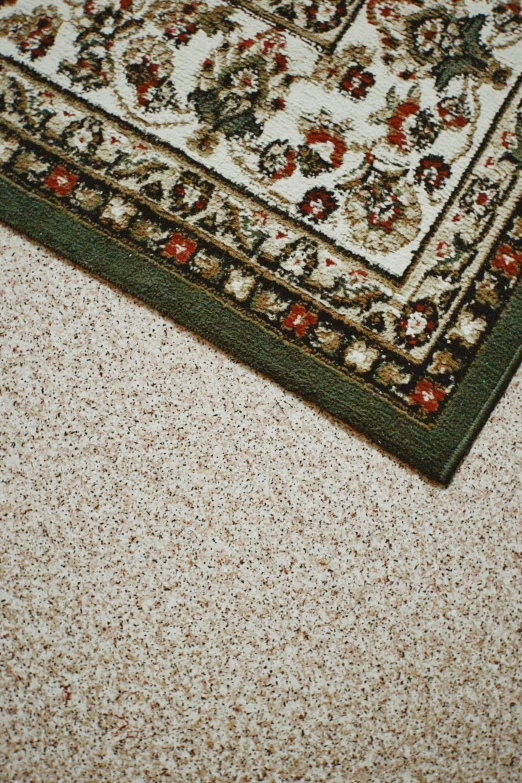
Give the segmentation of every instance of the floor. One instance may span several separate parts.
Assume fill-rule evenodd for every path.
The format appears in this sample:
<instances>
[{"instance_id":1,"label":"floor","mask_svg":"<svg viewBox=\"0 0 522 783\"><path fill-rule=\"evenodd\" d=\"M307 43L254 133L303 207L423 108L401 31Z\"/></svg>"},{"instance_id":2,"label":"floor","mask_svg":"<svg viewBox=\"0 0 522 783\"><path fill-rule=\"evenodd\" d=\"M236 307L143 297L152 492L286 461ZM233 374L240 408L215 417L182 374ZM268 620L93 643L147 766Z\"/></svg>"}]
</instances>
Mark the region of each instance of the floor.
<instances>
[{"instance_id":1,"label":"floor","mask_svg":"<svg viewBox=\"0 0 522 783\"><path fill-rule=\"evenodd\" d=\"M291 783L521 783L522 771L522 371L516 377L448 489L430 483L351 430L123 294L0 225L0 478L0 538L0 782L5 783Z\"/></svg>"}]
</instances>

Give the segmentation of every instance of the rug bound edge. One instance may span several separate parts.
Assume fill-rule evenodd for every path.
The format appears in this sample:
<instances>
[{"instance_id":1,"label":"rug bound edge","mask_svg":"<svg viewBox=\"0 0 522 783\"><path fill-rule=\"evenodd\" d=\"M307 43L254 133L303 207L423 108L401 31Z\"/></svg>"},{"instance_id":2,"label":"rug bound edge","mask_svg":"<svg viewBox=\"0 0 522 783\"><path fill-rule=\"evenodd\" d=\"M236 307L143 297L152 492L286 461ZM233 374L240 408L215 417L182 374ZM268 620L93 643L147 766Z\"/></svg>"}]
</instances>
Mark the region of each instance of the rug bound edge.
<instances>
[{"instance_id":1,"label":"rug bound edge","mask_svg":"<svg viewBox=\"0 0 522 783\"><path fill-rule=\"evenodd\" d=\"M142 301L164 315L190 329L221 349L345 422L392 454L434 480L447 486L522 360L522 285L520 281L510 301L472 363L454 396L434 426L428 429L401 412L377 393L339 374L335 370L230 308L207 291L152 263L146 256L125 247L115 240L37 196L14 185L0 175L0 220Z\"/></svg>"}]
</instances>

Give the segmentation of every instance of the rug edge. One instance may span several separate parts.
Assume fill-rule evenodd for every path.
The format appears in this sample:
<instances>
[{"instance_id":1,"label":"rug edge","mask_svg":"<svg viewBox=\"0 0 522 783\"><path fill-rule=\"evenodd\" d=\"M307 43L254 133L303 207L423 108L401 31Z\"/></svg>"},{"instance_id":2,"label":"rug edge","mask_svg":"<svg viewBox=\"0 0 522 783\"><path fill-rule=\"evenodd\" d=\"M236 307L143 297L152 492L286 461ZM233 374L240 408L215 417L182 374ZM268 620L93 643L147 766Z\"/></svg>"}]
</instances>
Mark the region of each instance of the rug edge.
<instances>
[{"instance_id":1,"label":"rug edge","mask_svg":"<svg viewBox=\"0 0 522 783\"><path fill-rule=\"evenodd\" d=\"M450 403L435 425L429 429L402 413L384 398L356 381L341 376L335 370L242 315L212 294L178 275L152 263L144 255L123 246L119 242L34 194L18 187L0 175L0 220L29 237L130 294L162 314L190 329L222 350L341 420L397 458L436 482L448 485L522 360L522 285L518 285L516 291L476 357Z\"/></svg>"}]
</instances>

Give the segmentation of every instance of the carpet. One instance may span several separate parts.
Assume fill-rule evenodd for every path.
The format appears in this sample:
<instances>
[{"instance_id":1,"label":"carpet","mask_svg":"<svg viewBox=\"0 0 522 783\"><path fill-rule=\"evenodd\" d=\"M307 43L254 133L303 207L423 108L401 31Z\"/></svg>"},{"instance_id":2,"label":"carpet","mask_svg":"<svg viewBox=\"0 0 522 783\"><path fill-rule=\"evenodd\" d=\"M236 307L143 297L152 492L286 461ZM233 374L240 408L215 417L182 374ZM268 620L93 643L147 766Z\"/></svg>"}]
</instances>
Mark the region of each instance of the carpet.
<instances>
[{"instance_id":1,"label":"carpet","mask_svg":"<svg viewBox=\"0 0 522 783\"><path fill-rule=\"evenodd\" d=\"M44 5L32 0L0 0L0 219L124 289L352 425L430 477L448 483L519 363L522 351L522 221L520 164L522 160L522 9L518 3L420 0L259 0L172 2L161 0L60 0Z\"/></svg>"},{"instance_id":2,"label":"carpet","mask_svg":"<svg viewBox=\"0 0 522 783\"><path fill-rule=\"evenodd\" d=\"M0 782L5 783L451 783L521 783L522 685L520 670L522 604L522 367L518 372L448 488L426 481L342 424L110 286L0 224L0 391Z\"/></svg>"}]
</instances>

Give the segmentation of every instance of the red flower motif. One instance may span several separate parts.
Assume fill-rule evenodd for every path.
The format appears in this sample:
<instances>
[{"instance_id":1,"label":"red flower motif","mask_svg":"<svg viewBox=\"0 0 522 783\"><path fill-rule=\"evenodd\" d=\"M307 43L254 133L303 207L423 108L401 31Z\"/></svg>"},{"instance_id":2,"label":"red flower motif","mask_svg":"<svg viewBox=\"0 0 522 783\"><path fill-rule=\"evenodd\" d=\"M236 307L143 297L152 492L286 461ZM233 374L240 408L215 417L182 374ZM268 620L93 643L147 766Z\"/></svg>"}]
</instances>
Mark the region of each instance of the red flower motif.
<instances>
[{"instance_id":1,"label":"red flower motif","mask_svg":"<svg viewBox=\"0 0 522 783\"><path fill-rule=\"evenodd\" d=\"M408 101L398 106L394 114L389 120L390 129L388 135L388 139L389 143L398 146L402 151L407 151L408 147L408 142L407 135L403 127L406 121L412 116L417 115L420 111L420 106L412 101Z\"/></svg>"},{"instance_id":2,"label":"red flower motif","mask_svg":"<svg viewBox=\"0 0 522 783\"><path fill-rule=\"evenodd\" d=\"M419 183L423 183L427 191L431 193L443 187L451 174L451 168L444 160L441 156L435 155L422 158L416 172L416 178Z\"/></svg>"},{"instance_id":3,"label":"red flower motif","mask_svg":"<svg viewBox=\"0 0 522 783\"><path fill-rule=\"evenodd\" d=\"M352 65L344 76L340 86L340 88L348 93L352 97L358 100L364 99L370 89L375 83L375 76L370 72L365 70L359 65Z\"/></svg>"},{"instance_id":4,"label":"red flower motif","mask_svg":"<svg viewBox=\"0 0 522 783\"><path fill-rule=\"evenodd\" d=\"M148 55L144 55L139 65L135 64L127 68L127 73L135 85L139 105L146 106L151 102L151 90L161 87L165 80L165 77L160 76L160 64L153 62Z\"/></svg>"},{"instance_id":5,"label":"red flower motif","mask_svg":"<svg viewBox=\"0 0 522 783\"><path fill-rule=\"evenodd\" d=\"M492 262L493 268L500 270L511 277L517 277L522 265L522 253L515 251L509 244L501 244L497 250L495 257Z\"/></svg>"},{"instance_id":6,"label":"red flower motif","mask_svg":"<svg viewBox=\"0 0 522 783\"><path fill-rule=\"evenodd\" d=\"M278 52L275 59L278 71L283 72L288 69L288 57Z\"/></svg>"},{"instance_id":7,"label":"red flower motif","mask_svg":"<svg viewBox=\"0 0 522 783\"><path fill-rule=\"evenodd\" d=\"M164 255L170 258L174 258L177 263L182 264L186 264L194 254L197 248L197 243L179 233L174 233L164 249L163 254Z\"/></svg>"},{"instance_id":8,"label":"red flower motif","mask_svg":"<svg viewBox=\"0 0 522 783\"><path fill-rule=\"evenodd\" d=\"M470 121L467 115L467 108L463 102L457 98L453 97L448 97L441 100L437 105L437 110L440 117L445 126L451 128L463 128L467 126Z\"/></svg>"},{"instance_id":9,"label":"red flower motif","mask_svg":"<svg viewBox=\"0 0 522 783\"><path fill-rule=\"evenodd\" d=\"M245 39L241 41L237 44L237 46L240 50L243 49L248 49L255 45L255 40L251 38L249 39Z\"/></svg>"},{"instance_id":10,"label":"red flower motif","mask_svg":"<svg viewBox=\"0 0 522 783\"><path fill-rule=\"evenodd\" d=\"M444 400L446 393L442 388L435 385L430 380L422 380L417 385L415 392L411 397L411 401L420 406L428 412L432 413L437 411L442 400Z\"/></svg>"},{"instance_id":11,"label":"red flower motif","mask_svg":"<svg viewBox=\"0 0 522 783\"><path fill-rule=\"evenodd\" d=\"M312 146L319 144L331 143L332 147L332 152L330 156L330 163L333 168L339 168L342 164L344 156L347 150L347 145L343 138L335 135L323 128L317 128L308 132L306 139L307 145Z\"/></svg>"},{"instance_id":12,"label":"red flower motif","mask_svg":"<svg viewBox=\"0 0 522 783\"><path fill-rule=\"evenodd\" d=\"M91 15L95 15L98 9L94 0L88 0L85 4L84 9L85 7L85 12ZM133 0L119 0L120 10L126 10L132 6Z\"/></svg>"},{"instance_id":13,"label":"red flower motif","mask_svg":"<svg viewBox=\"0 0 522 783\"><path fill-rule=\"evenodd\" d=\"M63 167L59 165L53 171L46 179L44 182L45 186L53 190L58 196L63 197L69 196L78 181L78 176L68 171Z\"/></svg>"},{"instance_id":14,"label":"red flower motif","mask_svg":"<svg viewBox=\"0 0 522 783\"><path fill-rule=\"evenodd\" d=\"M314 188L306 193L300 207L301 212L316 222L324 222L338 207L338 203L333 193L330 192L324 188Z\"/></svg>"},{"instance_id":15,"label":"red flower motif","mask_svg":"<svg viewBox=\"0 0 522 783\"><path fill-rule=\"evenodd\" d=\"M515 131L504 131L502 135L502 146L506 149L511 150L517 148L517 139Z\"/></svg>"},{"instance_id":16,"label":"red flower motif","mask_svg":"<svg viewBox=\"0 0 522 783\"><path fill-rule=\"evenodd\" d=\"M32 60L45 56L50 47L54 44L56 33L53 27L53 21L52 17L47 17L44 12L37 17L35 28L29 32L25 39L20 42L19 47L21 51L28 54Z\"/></svg>"},{"instance_id":17,"label":"red flower motif","mask_svg":"<svg viewBox=\"0 0 522 783\"><path fill-rule=\"evenodd\" d=\"M304 337L309 327L313 326L317 323L318 319L317 315L307 310L304 306L296 304L292 306L290 312L283 320L283 325L286 329L293 330L298 337Z\"/></svg>"}]
</instances>

